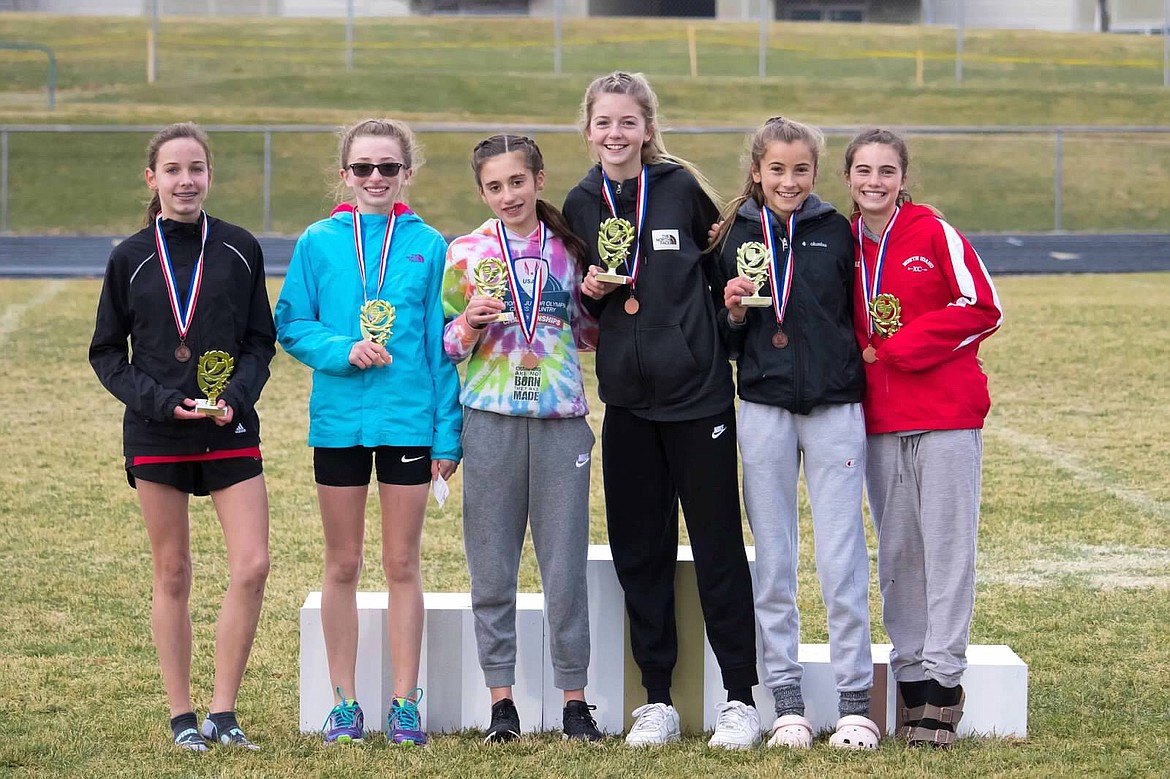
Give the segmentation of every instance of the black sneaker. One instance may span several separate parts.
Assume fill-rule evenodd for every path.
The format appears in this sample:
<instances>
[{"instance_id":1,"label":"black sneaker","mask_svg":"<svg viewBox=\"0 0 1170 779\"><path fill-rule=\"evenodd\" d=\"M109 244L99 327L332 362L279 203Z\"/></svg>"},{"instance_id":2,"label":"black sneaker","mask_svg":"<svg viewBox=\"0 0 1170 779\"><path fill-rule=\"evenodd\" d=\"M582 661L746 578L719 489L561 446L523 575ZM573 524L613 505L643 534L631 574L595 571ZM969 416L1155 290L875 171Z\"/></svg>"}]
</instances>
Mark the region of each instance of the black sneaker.
<instances>
[{"instance_id":1,"label":"black sneaker","mask_svg":"<svg viewBox=\"0 0 1170 779\"><path fill-rule=\"evenodd\" d=\"M514 741L520 738L521 730L519 715L512 699L505 698L492 705L491 714L491 721L484 740L484 744Z\"/></svg>"},{"instance_id":2,"label":"black sneaker","mask_svg":"<svg viewBox=\"0 0 1170 779\"><path fill-rule=\"evenodd\" d=\"M604 737L598 729L595 721L590 712L597 708L581 700L572 700L567 703L563 711L563 739L593 742L601 741Z\"/></svg>"}]
</instances>

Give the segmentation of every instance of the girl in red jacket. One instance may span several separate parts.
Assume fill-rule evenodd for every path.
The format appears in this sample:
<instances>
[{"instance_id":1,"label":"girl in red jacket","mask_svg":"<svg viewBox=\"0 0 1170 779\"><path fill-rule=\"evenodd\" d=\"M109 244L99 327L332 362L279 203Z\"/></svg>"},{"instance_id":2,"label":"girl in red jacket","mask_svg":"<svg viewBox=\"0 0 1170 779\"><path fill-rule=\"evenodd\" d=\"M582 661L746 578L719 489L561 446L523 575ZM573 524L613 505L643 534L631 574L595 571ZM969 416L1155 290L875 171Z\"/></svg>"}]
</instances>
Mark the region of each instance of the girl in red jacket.
<instances>
[{"instance_id":1,"label":"girl in red jacket","mask_svg":"<svg viewBox=\"0 0 1170 779\"><path fill-rule=\"evenodd\" d=\"M1002 312L996 289L978 253L935 209L912 203L904 188L909 159L905 141L887 130L867 130L858 135L846 150L844 171L854 204L854 233L858 253L854 327L866 366L867 491L878 535L878 568L885 626L893 644L890 663L904 701L902 735L912 745L950 745L963 708L962 678L974 601L975 547L979 511L983 422L990 405L986 378L978 358L978 344L1001 326Z\"/></svg>"}]
</instances>

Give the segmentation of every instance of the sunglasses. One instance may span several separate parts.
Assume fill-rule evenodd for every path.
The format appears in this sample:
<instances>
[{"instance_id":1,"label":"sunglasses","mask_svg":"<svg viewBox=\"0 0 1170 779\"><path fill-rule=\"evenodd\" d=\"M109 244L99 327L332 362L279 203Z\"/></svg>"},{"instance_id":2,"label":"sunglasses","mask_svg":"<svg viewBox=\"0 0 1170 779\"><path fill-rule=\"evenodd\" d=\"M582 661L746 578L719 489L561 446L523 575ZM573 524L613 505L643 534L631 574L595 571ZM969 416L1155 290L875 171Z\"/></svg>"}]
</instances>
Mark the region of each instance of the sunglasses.
<instances>
[{"instance_id":1,"label":"sunglasses","mask_svg":"<svg viewBox=\"0 0 1170 779\"><path fill-rule=\"evenodd\" d=\"M353 163L346 166L356 177L363 178L369 177L376 168L383 177L390 178L396 177L405 165L399 162L384 162L382 163Z\"/></svg>"}]
</instances>

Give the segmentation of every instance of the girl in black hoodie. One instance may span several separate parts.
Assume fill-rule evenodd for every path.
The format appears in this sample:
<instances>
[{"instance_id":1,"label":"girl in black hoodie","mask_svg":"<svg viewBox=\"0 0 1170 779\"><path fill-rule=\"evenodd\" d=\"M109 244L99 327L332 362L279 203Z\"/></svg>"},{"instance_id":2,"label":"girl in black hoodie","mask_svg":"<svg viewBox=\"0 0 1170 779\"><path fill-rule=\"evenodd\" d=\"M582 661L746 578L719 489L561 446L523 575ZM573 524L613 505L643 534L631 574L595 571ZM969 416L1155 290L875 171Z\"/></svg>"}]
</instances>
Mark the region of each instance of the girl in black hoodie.
<instances>
[{"instance_id":1,"label":"girl in black hoodie","mask_svg":"<svg viewBox=\"0 0 1170 779\"><path fill-rule=\"evenodd\" d=\"M747 748L759 742L760 728L750 689L757 681L751 582L744 547L738 499L734 397L730 368L716 325L716 311L722 308L722 285L714 286L715 256L703 253L708 229L718 213L701 177L689 164L665 153L657 118L657 99L643 75L618 72L596 79L587 89L582 108L583 132L598 163L567 196L563 210L573 230L588 245L590 268L582 284L583 303L601 322L596 361L600 396L606 406L601 445L609 541L618 578L624 590L633 652L647 692L647 704L638 708L626 742L635 745L664 743L679 738L679 719L670 697L672 672L678 656L674 617L674 583L680 500L690 537L707 636L721 668L729 702L720 704L712 746ZM598 278L604 263L629 281L615 284Z\"/></svg>"},{"instance_id":2,"label":"girl in black hoodie","mask_svg":"<svg viewBox=\"0 0 1170 779\"><path fill-rule=\"evenodd\" d=\"M812 192L825 139L817 129L777 116L759 127L749 145L747 177L742 194L727 207L716 242L725 288L719 319L738 372L740 446L743 464L744 502L755 540L757 617L763 637L764 682L774 696L776 715L768 745L801 749L810 747L815 726L804 717L797 603L798 523L798 479L802 463L811 503L818 575L826 605L831 659L837 682L839 718L830 745L845 748L876 748L880 730L868 716L872 678L868 592L869 572L861 501L867 444L861 402L865 383L862 362L853 327L854 248L848 220ZM752 256L762 261L752 268Z\"/></svg>"}]
</instances>

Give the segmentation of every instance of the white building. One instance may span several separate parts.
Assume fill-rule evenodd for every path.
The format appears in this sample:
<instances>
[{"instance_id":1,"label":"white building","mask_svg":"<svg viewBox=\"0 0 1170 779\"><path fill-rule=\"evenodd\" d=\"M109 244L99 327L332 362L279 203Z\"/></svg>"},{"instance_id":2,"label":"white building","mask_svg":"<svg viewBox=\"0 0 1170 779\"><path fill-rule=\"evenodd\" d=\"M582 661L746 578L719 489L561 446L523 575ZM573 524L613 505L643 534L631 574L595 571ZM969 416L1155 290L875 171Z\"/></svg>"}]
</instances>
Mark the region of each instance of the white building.
<instances>
[{"instance_id":1,"label":"white building","mask_svg":"<svg viewBox=\"0 0 1170 779\"><path fill-rule=\"evenodd\" d=\"M442 14L506 14L552 16L559 6L565 16L644 16L714 18L733 20L758 19L762 2L772 4L772 17L777 20L894 23L956 26L961 8L965 27L1068 31L1093 31L1105 28L1117 31L1158 31L1167 26L1164 0L930 0L353 0L355 16L366 17ZM341 17L347 13L347 0L0 0L0 10L69 14L115 15L149 15L156 1L161 14L168 16L238 15L305 17Z\"/></svg>"}]
</instances>

